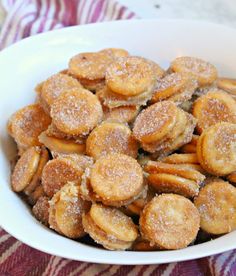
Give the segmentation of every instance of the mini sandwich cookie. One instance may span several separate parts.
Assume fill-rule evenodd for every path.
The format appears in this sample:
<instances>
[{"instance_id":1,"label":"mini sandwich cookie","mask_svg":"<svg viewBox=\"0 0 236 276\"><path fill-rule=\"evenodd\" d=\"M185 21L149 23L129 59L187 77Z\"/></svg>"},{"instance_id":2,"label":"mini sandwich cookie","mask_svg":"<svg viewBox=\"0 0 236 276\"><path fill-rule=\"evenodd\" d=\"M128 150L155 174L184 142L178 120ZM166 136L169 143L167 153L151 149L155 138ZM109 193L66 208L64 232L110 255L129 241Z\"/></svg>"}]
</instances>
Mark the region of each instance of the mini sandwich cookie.
<instances>
[{"instance_id":1,"label":"mini sandwich cookie","mask_svg":"<svg viewBox=\"0 0 236 276\"><path fill-rule=\"evenodd\" d=\"M110 250L125 250L130 248L138 236L138 232L137 227L133 222L131 218L127 216L117 209L111 207L107 207L100 204L93 204L89 212L83 215L83 225L84 229L97 243Z\"/></svg>"},{"instance_id":2,"label":"mini sandwich cookie","mask_svg":"<svg viewBox=\"0 0 236 276\"><path fill-rule=\"evenodd\" d=\"M149 182L155 190L159 193L164 193L162 192L170 193L174 193L182 195L191 198L198 195L200 186L206 177L198 171L192 168L189 168L183 165L179 164L170 164L159 162L149 161L145 167L145 171L149 174L147 178Z\"/></svg>"},{"instance_id":3,"label":"mini sandwich cookie","mask_svg":"<svg viewBox=\"0 0 236 276\"><path fill-rule=\"evenodd\" d=\"M90 209L90 203L80 198L78 186L74 182L69 182L60 189L53 197L49 203L50 204L49 211L49 221L50 227L59 233L73 239L81 237L85 235L82 223L82 215Z\"/></svg>"},{"instance_id":4,"label":"mini sandwich cookie","mask_svg":"<svg viewBox=\"0 0 236 276\"><path fill-rule=\"evenodd\" d=\"M217 78L217 69L211 64L210 63L198 58L193 57L183 56L184 57L179 57L177 58L171 63L170 70L177 73L185 73L196 79L197 79L199 86L202 87L211 85Z\"/></svg>"},{"instance_id":5,"label":"mini sandwich cookie","mask_svg":"<svg viewBox=\"0 0 236 276\"><path fill-rule=\"evenodd\" d=\"M19 110L12 115L9 121L7 126L9 134L14 138L18 146L20 156L27 148L34 146L40 146L41 144L38 138L39 134L43 131L47 129L47 128L51 122L51 118L45 113L42 107L38 104L33 104L25 107Z\"/></svg>"},{"instance_id":6,"label":"mini sandwich cookie","mask_svg":"<svg viewBox=\"0 0 236 276\"><path fill-rule=\"evenodd\" d=\"M143 149L149 152L153 153L157 153L157 155L167 154L177 149L183 145L191 141L193 132L196 124L194 117L189 114L176 106L173 102L169 101L164 101L153 104L141 112L136 118L133 129L134 137L140 142Z\"/></svg>"},{"instance_id":7,"label":"mini sandwich cookie","mask_svg":"<svg viewBox=\"0 0 236 276\"><path fill-rule=\"evenodd\" d=\"M198 210L200 214L201 222L201 229L210 234L223 234L228 233L236 229L236 188L227 182L220 180L213 180L201 189L199 195L194 199L194 203Z\"/></svg>"},{"instance_id":8,"label":"mini sandwich cookie","mask_svg":"<svg viewBox=\"0 0 236 276\"><path fill-rule=\"evenodd\" d=\"M81 53L72 57L69 63L69 68L68 73L77 78L83 86L87 89L91 90L95 90L104 83L105 77L105 73L107 68L113 61L119 57L124 57L130 55L126 50L117 48L108 48L97 52L93 52Z\"/></svg>"},{"instance_id":9,"label":"mini sandwich cookie","mask_svg":"<svg viewBox=\"0 0 236 276\"><path fill-rule=\"evenodd\" d=\"M33 205L37 200L41 196L45 194L41 183L42 172L45 166L49 159L48 151L44 148L38 147L31 147L24 152L18 161L14 169L11 179L11 183L12 189L16 192L23 192L27 197L28 202Z\"/></svg>"},{"instance_id":10,"label":"mini sandwich cookie","mask_svg":"<svg viewBox=\"0 0 236 276\"><path fill-rule=\"evenodd\" d=\"M119 207L126 205L132 202L140 196L145 188L145 185L143 179L143 172L141 167L135 159L131 157L124 154L115 153L109 154L102 157L97 160L90 170L85 172L82 178L81 191L82 194L86 199L89 194L90 199L94 201L101 202L106 205L114 206Z\"/></svg>"},{"instance_id":11,"label":"mini sandwich cookie","mask_svg":"<svg viewBox=\"0 0 236 276\"><path fill-rule=\"evenodd\" d=\"M42 106L47 114L50 114L51 105L52 105L54 101L58 96L64 92L78 88L82 88L81 84L75 79L70 76L60 73L58 73L50 77L38 86L37 85L37 90L39 98L39 101Z\"/></svg>"},{"instance_id":12,"label":"mini sandwich cookie","mask_svg":"<svg viewBox=\"0 0 236 276\"><path fill-rule=\"evenodd\" d=\"M207 94L200 97L194 102L192 114L197 118L197 125L196 130L201 134L204 130L217 123L222 122L236 123L236 104L235 99L228 94L222 91L218 90L210 90Z\"/></svg>"},{"instance_id":13,"label":"mini sandwich cookie","mask_svg":"<svg viewBox=\"0 0 236 276\"><path fill-rule=\"evenodd\" d=\"M137 157L138 149L138 143L134 138L131 131L128 126L121 123L109 121L105 121L91 132L86 142L86 150L87 154L91 156L95 159L97 159L102 156L106 155L110 153L122 153L131 156L135 158Z\"/></svg>"},{"instance_id":14,"label":"mini sandwich cookie","mask_svg":"<svg viewBox=\"0 0 236 276\"><path fill-rule=\"evenodd\" d=\"M224 176L236 171L236 124L226 122L222 122L214 125L206 129L201 135L198 141L197 146L197 156L200 163L203 168L209 173L218 176Z\"/></svg>"},{"instance_id":15,"label":"mini sandwich cookie","mask_svg":"<svg viewBox=\"0 0 236 276\"><path fill-rule=\"evenodd\" d=\"M140 217L140 228L142 235L144 239L149 241L151 245L155 245L161 248L166 249L179 249L184 248L194 241L196 237L199 230L200 224L200 218L199 213L197 209L191 201L182 196L174 194L163 194L153 198L145 207Z\"/></svg>"},{"instance_id":16,"label":"mini sandwich cookie","mask_svg":"<svg viewBox=\"0 0 236 276\"><path fill-rule=\"evenodd\" d=\"M61 94L54 102L51 107L51 111L50 114L52 118L53 123L60 131L69 135L78 136L85 136L95 127L101 122L103 115L102 107L97 97L89 91L84 89L79 89L79 91L75 90Z\"/></svg>"},{"instance_id":17,"label":"mini sandwich cookie","mask_svg":"<svg viewBox=\"0 0 236 276\"><path fill-rule=\"evenodd\" d=\"M190 100L198 85L197 86L197 81L189 76L189 74L181 73L172 73L167 75L163 78L158 81L154 90L151 101L153 103L165 100L169 100L178 103L176 104L180 104L188 100Z\"/></svg>"},{"instance_id":18,"label":"mini sandwich cookie","mask_svg":"<svg viewBox=\"0 0 236 276\"><path fill-rule=\"evenodd\" d=\"M57 158L49 161L44 168L42 174L42 184L45 192L47 196L51 198L54 194L58 191L69 181L73 181L79 184L80 184L83 171L79 165L73 160L67 158L61 157Z\"/></svg>"}]
</instances>

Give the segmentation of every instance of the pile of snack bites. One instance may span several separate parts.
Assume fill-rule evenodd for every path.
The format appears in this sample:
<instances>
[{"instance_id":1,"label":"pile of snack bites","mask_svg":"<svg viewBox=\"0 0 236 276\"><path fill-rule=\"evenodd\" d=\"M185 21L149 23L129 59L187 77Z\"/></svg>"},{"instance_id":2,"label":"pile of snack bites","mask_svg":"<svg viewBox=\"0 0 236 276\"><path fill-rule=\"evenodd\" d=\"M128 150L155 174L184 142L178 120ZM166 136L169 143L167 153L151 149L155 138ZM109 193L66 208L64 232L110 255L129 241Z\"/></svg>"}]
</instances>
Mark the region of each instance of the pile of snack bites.
<instances>
[{"instance_id":1,"label":"pile of snack bites","mask_svg":"<svg viewBox=\"0 0 236 276\"><path fill-rule=\"evenodd\" d=\"M71 58L67 69L55 74L36 86L37 97L35 103L24 107L12 115L7 126L9 134L14 138L18 149L18 160L13 170L11 181L12 189L20 194L32 208L33 215L41 222L60 234L72 239L79 239L85 236L106 248L112 250L167 250L184 248L190 245L205 241L236 229L236 159L236 80L218 77L216 68L211 64L198 58L190 57L179 57L172 61L167 71L163 70L158 64L143 57L133 56L123 49L110 48L91 53L81 53Z\"/></svg>"}]
</instances>

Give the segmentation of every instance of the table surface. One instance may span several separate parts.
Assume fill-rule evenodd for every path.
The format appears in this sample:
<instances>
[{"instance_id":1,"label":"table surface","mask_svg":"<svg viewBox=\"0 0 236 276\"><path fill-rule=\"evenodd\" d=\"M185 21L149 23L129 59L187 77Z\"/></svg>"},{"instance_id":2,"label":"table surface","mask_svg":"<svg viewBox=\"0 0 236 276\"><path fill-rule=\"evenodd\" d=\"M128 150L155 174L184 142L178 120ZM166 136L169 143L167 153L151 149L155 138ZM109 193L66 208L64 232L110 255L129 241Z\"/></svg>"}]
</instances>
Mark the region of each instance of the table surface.
<instances>
[{"instance_id":1,"label":"table surface","mask_svg":"<svg viewBox=\"0 0 236 276\"><path fill-rule=\"evenodd\" d=\"M205 20L230 26L236 27L236 0L195 0L197 1L189 0L118 0L122 3L127 6L138 15L142 18L177 18L194 19Z\"/></svg>"}]
</instances>

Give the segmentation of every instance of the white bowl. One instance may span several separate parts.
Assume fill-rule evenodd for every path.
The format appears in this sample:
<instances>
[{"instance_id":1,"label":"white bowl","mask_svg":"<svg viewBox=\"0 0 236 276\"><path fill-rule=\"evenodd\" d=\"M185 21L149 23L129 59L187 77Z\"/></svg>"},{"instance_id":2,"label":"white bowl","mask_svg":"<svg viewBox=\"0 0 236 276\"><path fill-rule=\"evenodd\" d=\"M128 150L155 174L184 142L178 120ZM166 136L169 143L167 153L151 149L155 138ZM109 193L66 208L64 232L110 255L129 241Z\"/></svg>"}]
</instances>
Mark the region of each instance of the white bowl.
<instances>
[{"instance_id":1,"label":"white bowl","mask_svg":"<svg viewBox=\"0 0 236 276\"><path fill-rule=\"evenodd\" d=\"M154 264L186 260L203 257L236 248L236 231L200 245L191 246L185 249L173 251L149 252L113 252L88 246L61 236L43 226L34 219L25 203L11 190L9 182L10 171L9 160L15 155L15 147L6 132L6 123L10 115L18 109L32 102L35 96L34 89L35 85L57 71L66 68L69 58L78 52L89 51L95 51L107 47L123 47L135 55L140 55L155 60L167 69L170 60L181 55L187 55L199 57L209 61L216 65L221 75L236 77L236 30L219 25L201 22L181 20L139 20L137 21L123 21L72 27L42 34L28 38L0 52L0 137L1 141L0 146L0 225L13 236L25 243L44 252L76 260L100 263L123 264Z\"/></svg>"}]
</instances>

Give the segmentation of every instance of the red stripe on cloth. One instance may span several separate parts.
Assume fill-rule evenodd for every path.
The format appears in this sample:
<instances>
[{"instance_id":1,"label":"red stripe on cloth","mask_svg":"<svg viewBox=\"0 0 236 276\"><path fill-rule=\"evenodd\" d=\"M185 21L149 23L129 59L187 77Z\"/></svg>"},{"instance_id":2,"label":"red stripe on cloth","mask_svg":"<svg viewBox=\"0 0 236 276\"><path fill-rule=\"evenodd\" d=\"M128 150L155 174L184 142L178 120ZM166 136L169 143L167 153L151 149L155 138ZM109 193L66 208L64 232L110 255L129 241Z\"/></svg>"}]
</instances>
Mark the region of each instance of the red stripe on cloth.
<instances>
[{"instance_id":1,"label":"red stripe on cloth","mask_svg":"<svg viewBox=\"0 0 236 276\"><path fill-rule=\"evenodd\" d=\"M15 34L13 41L14 42L18 41L17 40L17 37L21 29L25 30L23 29L25 29L24 24L23 24L25 19L35 14L34 12L30 12L28 13L23 16L22 17L20 20L19 24L17 26ZM23 38L24 36L24 30L23 32Z\"/></svg>"},{"instance_id":2,"label":"red stripe on cloth","mask_svg":"<svg viewBox=\"0 0 236 276\"><path fill-rule=\"evenodd\" d=\"M42 253L25 245L23 245L18 249L10 259L9 261L10 263L15 256L17 261L15 263L8 272L12 273L10 275L18 276L27 275L41 275L44 270L44 269L47 264L50 257L50 255ZM19 259L19 249L21 253L21 257Z\"/></svg>"},{"instance_id":3,"label":"red stripe on cloth","mask_svg":"<svg viewBox=\"0 0 236 276\"><path fill-rule=\"evenodd\" d=\"M107 13L108 8L109 4L108 0L107 2L106 0L104 3L105 6L103 6L103 10L104 10L103 14L101 15L99 20L100 22L103 21Z\"/></svg>"},{"instance_id":4,"label":"red stripe on cloth","mask_svg":"<svg viewBox=\"0 0 236 276\"><path fill-rule=\"evenodd\" d=\"M211 275L211 272L209 264L209 258L202 258L197 260L196 259L197 265L198 263L199 268L201 271L203 275Z\"/></svg>"},{"instance_id":5,"label":"red stripe on cloth","mask_svg":"<svg viewBox=\"0 0 236 276\"><path fill-rule=\"evenodd\" d=\"M61 1L55 0L55 10L54 19L57 20L58 20L59 16L59 13L61 9Z\"/></svg>"},{"instance_id":6,"label":"red stripe on cloth","mask_svg":"<svg viewBox=\"0 0 236 276\"><path fill-rule=\"evenodd\" d=\"M3 242L1 243L0 244L0 261L2 257L6 250L12 246L16 241L16 239L12 237L9 238Z\"/></svg>"},{"instance_id":7,"label":"red stripe on cloth","mask_svg":"<svg viewBox=\"0 0 236 276\"><path fill-rule=\"evenodd\" d=\"M144 265L144 267L143 265L137 275L138 276L142 276L143 274L149 267L148 265Z\"/></svg>"},{"instance_id":8,"label":"red stripe on cloth","mask_svg":"<svg viewBox=\"0 0 236 276\"><path fill-rule=\"evenodd\" d=\"M69 0L71 1L65 0L61 0L64 1L64 6L66 7L64 17L63 15L63 20L62 20L65 26L71 26L76 24L77 16L77 12L76 14L77 8L77 1L75 0Z\"/></svg>"},{"instance_id":9,"label":"red stripe on cloth","mask_svg":"<svg viewBox=\"0 0 236 276\"><path fill-rule=\"evenodd\" d=\"M89 6L88 11L86 18L86 22L90 23L91 21L90 20L91 14L92 16L93 9L96 4L100 2L100 0L91 0L91 2Z\"/></svg>"},{"instance_id":10,"label":"red stripe on cloth","mask_svg":"<svg viewBox=\"0 0 236 276\"><path fill-rule=\"evenodd\" d=\"M42 19L37 32L39 33L44 31L45 24L47 20L47 17L49 12L50 6L50 0L42 0L42 7L44 8L45 5L45 14L41 14Z\"/></svg>"},{"instance_id":11,"label":"red stripe on cloth","mask_svg":"<svg viewBox=\"0 0 236 276\"><path fill-rule=\"evenodd\" d=\"M151 276L159 276L159 275L161 276L162 274L166 269L169 265L170 264L160 264L162 265L157 265L157 266L152 272L150 275Z\"/></svg>"},{"instance_id":12,"label":"red stripe on cloth","mask_svg":"<svg viewBox=\"0 0 236 276\"><path fill-rule=\"evenodd\" d=\"M176 264L170 275L171 276L181 275L196 276L201 276L202 274L202 272L200 271L196 261L185 261L187 262L182 262L176 263Z\"/></svg>"},{"instance_id":13,"label":"red stripe on cloth","mask_svg":"<svg viewBox=\"0 0 236 276\"><path fill-rule=\"evenodd\" d=\"M76 275L82 274L81 275L87 270L87 269L93 265L95 264L89 263L85 266L85 267L78 271Z\"/></svg>"},{"instance_id":14,"label":"red stripe on cloth","mask_svg":"<svg viewBox=\"0 0 236 276\"><path fill-rule=\"evenodd\" d=\"M77 269L83 264L84 264L83 262L71 261L61 270L61 275L69 275L70 273L76 269Z\"/></svg>"},{"instance_id":15,"label":"red stripe on cloth","mask_svg":"<svg viewBox=\"0 0 236 276\"><path fill-rule=\"evenodd\" d=\"M122 276L126 275L130 272L135 268L135 266L127 265L122 265L124 266L120 266L120 268L111 276Z\"/></svg>"},{"instance_id":16,"label":"red stripe on cloth","mask_svg":"<svg viewBox=\"0 0 236 276\"><path fill-rule=\"evenodd\" d=\"M102 0L98 1L98 2L94 11L90 20L91 24L92 23L96 22L101 14L102 11L103 13L104 1L105 0Z\"/></svg>"},{"instance_id":17,"label":"red stripe on cloth","mask_svg":"<svg viewBox=\"0 0 236 276\"><path fill-rule=\"evenodd\" d=\"M136 17L135 13L131 12L130 13L127 17L127 19L130 19Z\"/></svg>"},{"instance_id":18,"label":"red stripe on cloth","mask_svg":"<svg viewBox=\"0 0 236 276\"><path fill-rule=\"evenodd\" d=\"M111 268L113 265L108 265L110 266L106 267L107 268L103 270L96 274L94 275L97 276L107 275L107 273Z\"/></svg>"}]
</instances>

